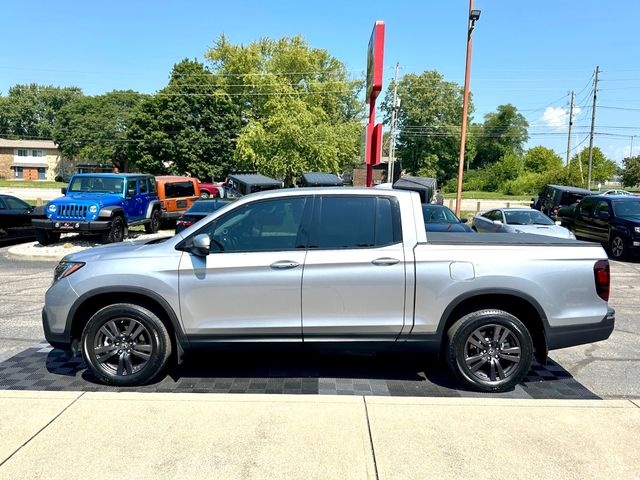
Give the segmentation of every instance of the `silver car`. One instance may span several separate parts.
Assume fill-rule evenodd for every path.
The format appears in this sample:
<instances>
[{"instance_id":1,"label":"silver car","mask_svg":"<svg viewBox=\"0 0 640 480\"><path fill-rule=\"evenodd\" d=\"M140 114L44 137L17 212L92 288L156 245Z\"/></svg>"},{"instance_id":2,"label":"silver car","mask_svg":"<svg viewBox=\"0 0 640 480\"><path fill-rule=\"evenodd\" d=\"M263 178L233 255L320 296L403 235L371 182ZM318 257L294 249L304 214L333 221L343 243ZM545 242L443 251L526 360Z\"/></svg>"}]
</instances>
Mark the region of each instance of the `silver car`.
<instances>
[{"instance_id":1,"label":"silver car","mask_svg":"<svg viewBox=\"0 0 640 480\"><path fill-rule=\"evenodd\" d=\"M574 234L569 230L561 226L559 222L554 222L540 211L529 208L503 208L489 211L475 216L472 223L472 228L477 232L500 233L526 233L549 236L560 238L575 239Z\"/></svg>"}]
</instances>

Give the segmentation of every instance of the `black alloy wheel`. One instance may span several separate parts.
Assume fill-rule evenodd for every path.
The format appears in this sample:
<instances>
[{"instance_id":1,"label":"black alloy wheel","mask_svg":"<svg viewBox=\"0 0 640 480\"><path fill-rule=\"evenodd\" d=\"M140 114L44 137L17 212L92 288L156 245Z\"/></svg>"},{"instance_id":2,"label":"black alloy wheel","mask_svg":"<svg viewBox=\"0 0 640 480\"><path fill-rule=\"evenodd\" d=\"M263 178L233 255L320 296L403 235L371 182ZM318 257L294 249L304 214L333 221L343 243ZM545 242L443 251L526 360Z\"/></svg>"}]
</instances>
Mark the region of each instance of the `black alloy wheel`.
<instances>
[{"instance_id":1,"label":"black alloy wheel","mask_svg":"<svg viewBox=\"0 0 640 480\"><path fill-rule=\"evenodd\" d=\"M623 237L619 235L614 235L610 241L609 249L612 256L613 257L618 260L624 259L627 255L628 247L627 249L627 244Z\"/></svg>"},{"instance_id":2,"label":"black alloy wheel","mask_svg":"<svg viewBox=\"0 0 640 480\"><path fill-rule=\"evenodd\" d=\"M530 369L533 353L533 342L527 329L521 321L507 312L499 310L480 310L464 316L453 325L448 332L447 361L451 370L465 385L476 390L497 392L509 390L522 381Z\"/></svg>"},{"instance_id":3,"label":"black alloy wheel","mask_svg":"<svg viewBox=\"0 0 640 480\"><path fill-rule=\"evenodd\" d=\"M171 342L167 328L154 313L141 306L132 304L114 304L98 311L89 321L83 330L81 342L83 358L91 371L103 383L123 386L140 385L148 382L157 377L165 368L171 353Z\"/></svg>"},{"instance_id":4,"label":"black alloy wheel","mask_svg":"<svg viewBox=\"0 0 640 480\"><path fill-rule=\"evenodd\" d=\"M154 209L151 215L150 222L144 225L145 233L150 234L157 233L160 227L161 219L161 215L159 209Z\"/></svg>"},{"instance_id":5,"label":"black alloy wheel","mask_svg":"<svg viewBox=\"0 0 640 480\"><path fill-rule=\"evenodd\" d=\"M108 231L101 234L102 243L115 243L124 241L125 231L125 224L124 220L121 216L117 216L113 218L110 229Z\"/></svg>"}]
</instances>

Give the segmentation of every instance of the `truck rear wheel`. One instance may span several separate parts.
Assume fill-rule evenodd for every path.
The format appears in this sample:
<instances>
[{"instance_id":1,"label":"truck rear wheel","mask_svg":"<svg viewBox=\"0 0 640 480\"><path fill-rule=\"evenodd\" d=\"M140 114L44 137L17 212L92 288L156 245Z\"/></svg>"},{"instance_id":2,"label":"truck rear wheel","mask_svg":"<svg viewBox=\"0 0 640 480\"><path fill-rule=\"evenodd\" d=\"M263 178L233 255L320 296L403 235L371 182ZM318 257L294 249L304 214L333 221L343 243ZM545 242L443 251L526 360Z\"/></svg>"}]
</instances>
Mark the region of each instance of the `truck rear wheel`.
<instances>
[{"instance_id":1,"label":"truck rear wheel","mask_svg":"<svg viewBox=\"0 0 640 480\"><path fill-rule=\"evenodd\" d=\"M125 222L121 216L117 216L112 220L111 227L108 231L102 233L101 236L102 243L111 243L122 242L124 238L125 234Z\"/></svg>"},{"instance_id":2,"label":"truck rear wheel","mask_svg":"<svg viewBox=\"0 0 640 480\"><path fill-rule=\"evenodd\" d=\"M530 369L533 355L533 342L527 328L519 319L507 312L500 310L484 309L466 315L453 324L447 333L446 358L449 367L462 383L475 390L490 392L500 392L512 389L525 378Z\"/></svg>"},{"instance_id":3,"label":"truck rear wheel","mask_svg":"<svg viewBox=\"0 0 640 480\"><path fill-rule=\"evenodd\" d=\"M45 246L50 245L59 241L60 239L60 233L48 231L49 230L35 229L35 235L36 239L41 245Z\"/></svg>"},{"instance_id":4,"label":"truck rear wheel","mask_svg":"<svg viewBox=\"0 0 640 480\"><path fill-rule=\"evenodd\" d=\"M151 215L150 222L144 225L145 233L150 234L157 233L159 229L161 221L161 214L159 209L154 209Z\"/></svg>"}]
</instances>

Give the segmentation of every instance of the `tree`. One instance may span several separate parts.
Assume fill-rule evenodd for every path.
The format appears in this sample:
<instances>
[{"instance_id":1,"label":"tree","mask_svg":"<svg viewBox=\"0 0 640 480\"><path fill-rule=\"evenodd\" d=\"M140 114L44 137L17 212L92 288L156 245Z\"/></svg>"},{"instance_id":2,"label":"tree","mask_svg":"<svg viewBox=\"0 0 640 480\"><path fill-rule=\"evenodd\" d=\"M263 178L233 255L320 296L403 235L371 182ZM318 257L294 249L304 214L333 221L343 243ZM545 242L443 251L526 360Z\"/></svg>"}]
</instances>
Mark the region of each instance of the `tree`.
<instances>
[{"instance_id":1,"label":"tree","mask_svg":"<svg viewBox=\"0 0 640 480\"><path fill-rule=\"evenodd\" d=\"M624 158L623 163L622 182L625 187L633 187L640 184L640 155L636 155L638 156Z\"/></svg>"},{"instance_id":2,"label":"tree","mask_svg":"<svg viewBox=\"0 0 640 480\"><path fill-rule=\"evenodd\" d=\"M103 95L92 97L80 97L61 108L57 115L53 130L53 137L64 157L71 158L77 158L93 163L109 163L123 171L127 171L128 145L127 133L135 107L147 96L130 90L128 91L114 91Z\"/></svg>"},{"instance_id":3,"label":"tree","mask_svg":"<svg viewBox=\"0 0 640 480\"><path fill-rule=\"evenodd\" d=\"M327 121L326 115L321 108L308 106L301 99L290 99L286 101L276 98L267 102L263 116L260 120L252 120L243 130L238 140L236 156L239 167L258 170L273 177L282 178L287 186L292 186L294 178L307 171L317 171L339 173L357 156L358 146L357 140L362 127L356 122L344 122L333 124Z\"/></svg>"},{"instance_id":4,"label":"tree","mask_svg":"<svg viewBox=\"0 0 640 480\"><path fill-rule=\"evenodd\" d=\"M591 179L593 183L602 182L611 178L616 172L616 163L606 158L602 151L598 147L594 147L592 153L592 164ZM570 167L568 170L568 180L573 184L586 186L586 183L581 182L579 171L579 162L581 162L584 175L584 182L586 182L588 169L589 157L588 148L585 147L582 151L576 154L571 160Z\"/></svg>"},{"instance_id":5,"label":"tree","mask_svg":"<svg viewBox=\"0 0 640 480\"><path fill-rule=\"evenodd\" d=\"M184 60L174 66L168 86L153 96L141 102L132 119L128 133L130 158L137 164L139 170L157 174L190 174L201 179L222 178L235 167L233 154L237 137L241 126L241 119L238 108L218 81L204 65L196 61Z\"/></svg>"},{"instance_id":6,"label":"tree","mask_svg":"<svg viewBox=\"0 0 640 480\"><path fill-rule=\"evenodd\" d=\"M402 77L398 84L398 95L401 99L401 105L398 111L397 157L401 160L403 168L414 174L438 178L439 182L443 183L457 174L460 143L460 124L462 117L463 92L460 86L453 82L446 82L438 71L425 71L419 75L409 74ZM390 121L393 104L393 81L382 104L386 124ZM470 100L469 112L474 111ZM469 135L469 147L471 142Z\"/></svg>"},{"instance_id":7,"label":"tree","mask_svg":"<svg viewBox=\"0 0 640 480\"><path fill-rule=\"evenodd\" d=\"M222 35L206 55L211 64L215 81L227 91L246 122L240 133L234 158L241 168L253 168L270 175L283 178L286 185L291 185L295 177L307 171L319 170L327 172L338 173L352 167L358 158L363 103L357 97L363 81L350 79L344 64L324 50L311 48L300 36L278 39L263 39L245 46L232 44Z\"/></svg>"},{"instance_id":8,"label":"tree","mask_svg":"<svg viewBox=\"0 0 640 480\"><path fill-rule=\"evenodd\" d=\"M524 166L525 170L540 173L544 173L550 171L560 171L563 167L562 158L551 149L541 146L537 146L529 149L524 156Z\"/></svg>"},{"instance_id":9,"label":"tree","mask_svg":"<svg viewBox=\"0 0 640 480\"><path fill-rule=\"evenodd\" d=\"M82 96L81 88L74 87L64 87L44 86L35 84L25 85L17 84L9 89L9 95L0 99L0 135L14 137L25 137L48 138L52 136L54 123L58 112L66 105Z\"/></svg>"},{"instance_id":10,"label":"tree","mask_svg":"<svg viewBox=\"0 0 640 480\"><path fill-rule=\"evenodd\" d=\"M528 139L528 123L525 117L517 111L516 107L510 104L498 106L497 112L485 114L485 120L482 126L482 131L476 139L476 154L472 165L480 167L494 163L500 160L504 155L511 154L521 155L525 144Z\"/></svg>"}]
</instances>

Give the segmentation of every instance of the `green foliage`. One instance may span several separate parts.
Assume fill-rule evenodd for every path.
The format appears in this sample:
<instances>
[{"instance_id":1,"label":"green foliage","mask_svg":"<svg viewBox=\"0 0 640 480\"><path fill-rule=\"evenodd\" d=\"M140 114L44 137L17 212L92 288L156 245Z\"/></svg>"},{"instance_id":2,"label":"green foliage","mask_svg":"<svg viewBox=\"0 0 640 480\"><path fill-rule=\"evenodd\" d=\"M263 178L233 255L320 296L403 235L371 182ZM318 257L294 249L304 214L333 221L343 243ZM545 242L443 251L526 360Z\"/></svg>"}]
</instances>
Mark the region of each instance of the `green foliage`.
<instances>
[{"instance_id":1,"label":"green foliage","mask_svg":"<svg viewBox=\"0 0 640 480\"><path fill-rule=\"evenodd\" d=\"M35 137L48 138L52 137L53 127L57 113L66 105L82 96L82 91L76 87L65 88L50 86L44 86L35 84L25 85L17 84L9 89L8 97L0 97L0 135L10 137Z\"/></svg>"},{"instance_id":2,"label":"green foliage","mask_svg":"<svg viewBox=\"0 0 640 480\"><path fill-rule=\"evenodd\" d=\"M463 100L462 88L454 82L448 82L436 71L426 71L419 75L412 74L404 75L398 84L398 95L401 99L401 105L398 111L397 157L401 159L403 167L414 175L423 175L438 178L439 182L444 183L457 175L457 171L460 146L460 124ZM384 113L386 123L390 121L393 104L393 81L381 106ZM469 114L474 111L470 100ZM470 139L467 144L472 152Z\"/></svg>"},{"instance_id":3,"label":"green foliage","mask_svg":"<svg viewBox=\"0 0 640 480\"><path fill-rule=\"evenodd\" d=\"M591 177L592 183L604 182L612 177L616 172L616 163L606 158L602 151L598 147L594 147L592 151L592 166ZM569 168L568 179L572 185L579 185L586 186L588 174L588 169L589 157L588 148L585 147L583 150L572 157ZM580 162L582 165L584 182L581 181L579 170Z\"/></svg>"},{"instance_id":4,"label":"green foliage","mask_svg":"<svg viewBox=\"0 0 640 480\"><path fill-rule=\"evenodd\" d=\"M234 158L240 168L251 168L282 179L290 186L294 178L306 171L320 171L340 173L346 168L351 168L358 158L362 113L362 101L357 97L363 81L350 79L345 66L325 50L311 48L300 36L278 39L263 39L245 46L232 44L222 35L205 55L211 62L214 78L227 91L247 122L240 133Z\"/></svg>"},{"instance_id":5,"label":"green foliage","mask_svg":"<svg viewBox=\"0 0 640 480\"><path fill-rule=\"evenodd\" d=\"M640 182L640 155L637 156L624 158L623 163L624 168L622 174L622 181L624 186L628 187L632 187L637 186Z\"/></svg>"},{"instance_id":6,"label":"green foliage","mask_svg":"<svg viewBox=\"0 0 640 480\"><path fill-rule=\"evenodd\" d=\"M497 111L486 115L480 133L476 138L476 153L472 165L479 167L495 163L508 154L521 155L525 144L528 139L528 123L525 117L517 112L517 108L510 104L498 106Z\"/></svg>"},{"instance_id":7,"label":"green foliage","mask_svg":"<svg viewBox=\"0 0 640 480\"><path fill-rule=\"evenodd\" d=\"M541 146L536 146L527 151L524 157L524 167L527 171L539 173L544 173L550 171L556 171L562 169L563 165L562 158L551 149Z\"/></svg>"},{"instance_id":8,"label":"green foliage","mask_svg":"<svg viewBox=\"0 0 640 480\"><path fill-rule=\"evenodd\" d=\"M127 134L133 112L137 106L146 96L130 90L128 91L114 91L101 96L89 97L80 97L69 103L59 110L53 129L53 137L63 155L68 158L76 158L92 163L112 164L122 171L126 171L128 155Z\"/></svg>"},{"instance_id":9,"label":"green foliage","mask_svg":"<svg viewBox=\"0 0 640 480\"><path fill-rule=\"evenodd\" d=\"M152 97L145 99L139 106L132 119L128 134L130 141L129 156L141 171L157 174L189 174L204 180L212 177L221 178L235 168L233 153L237 136L241 126L241 118L237 107L223 88L219 86L217 79L200 62L184 60L174 66L168 86Z\"/></svg>"}]
</instances>

